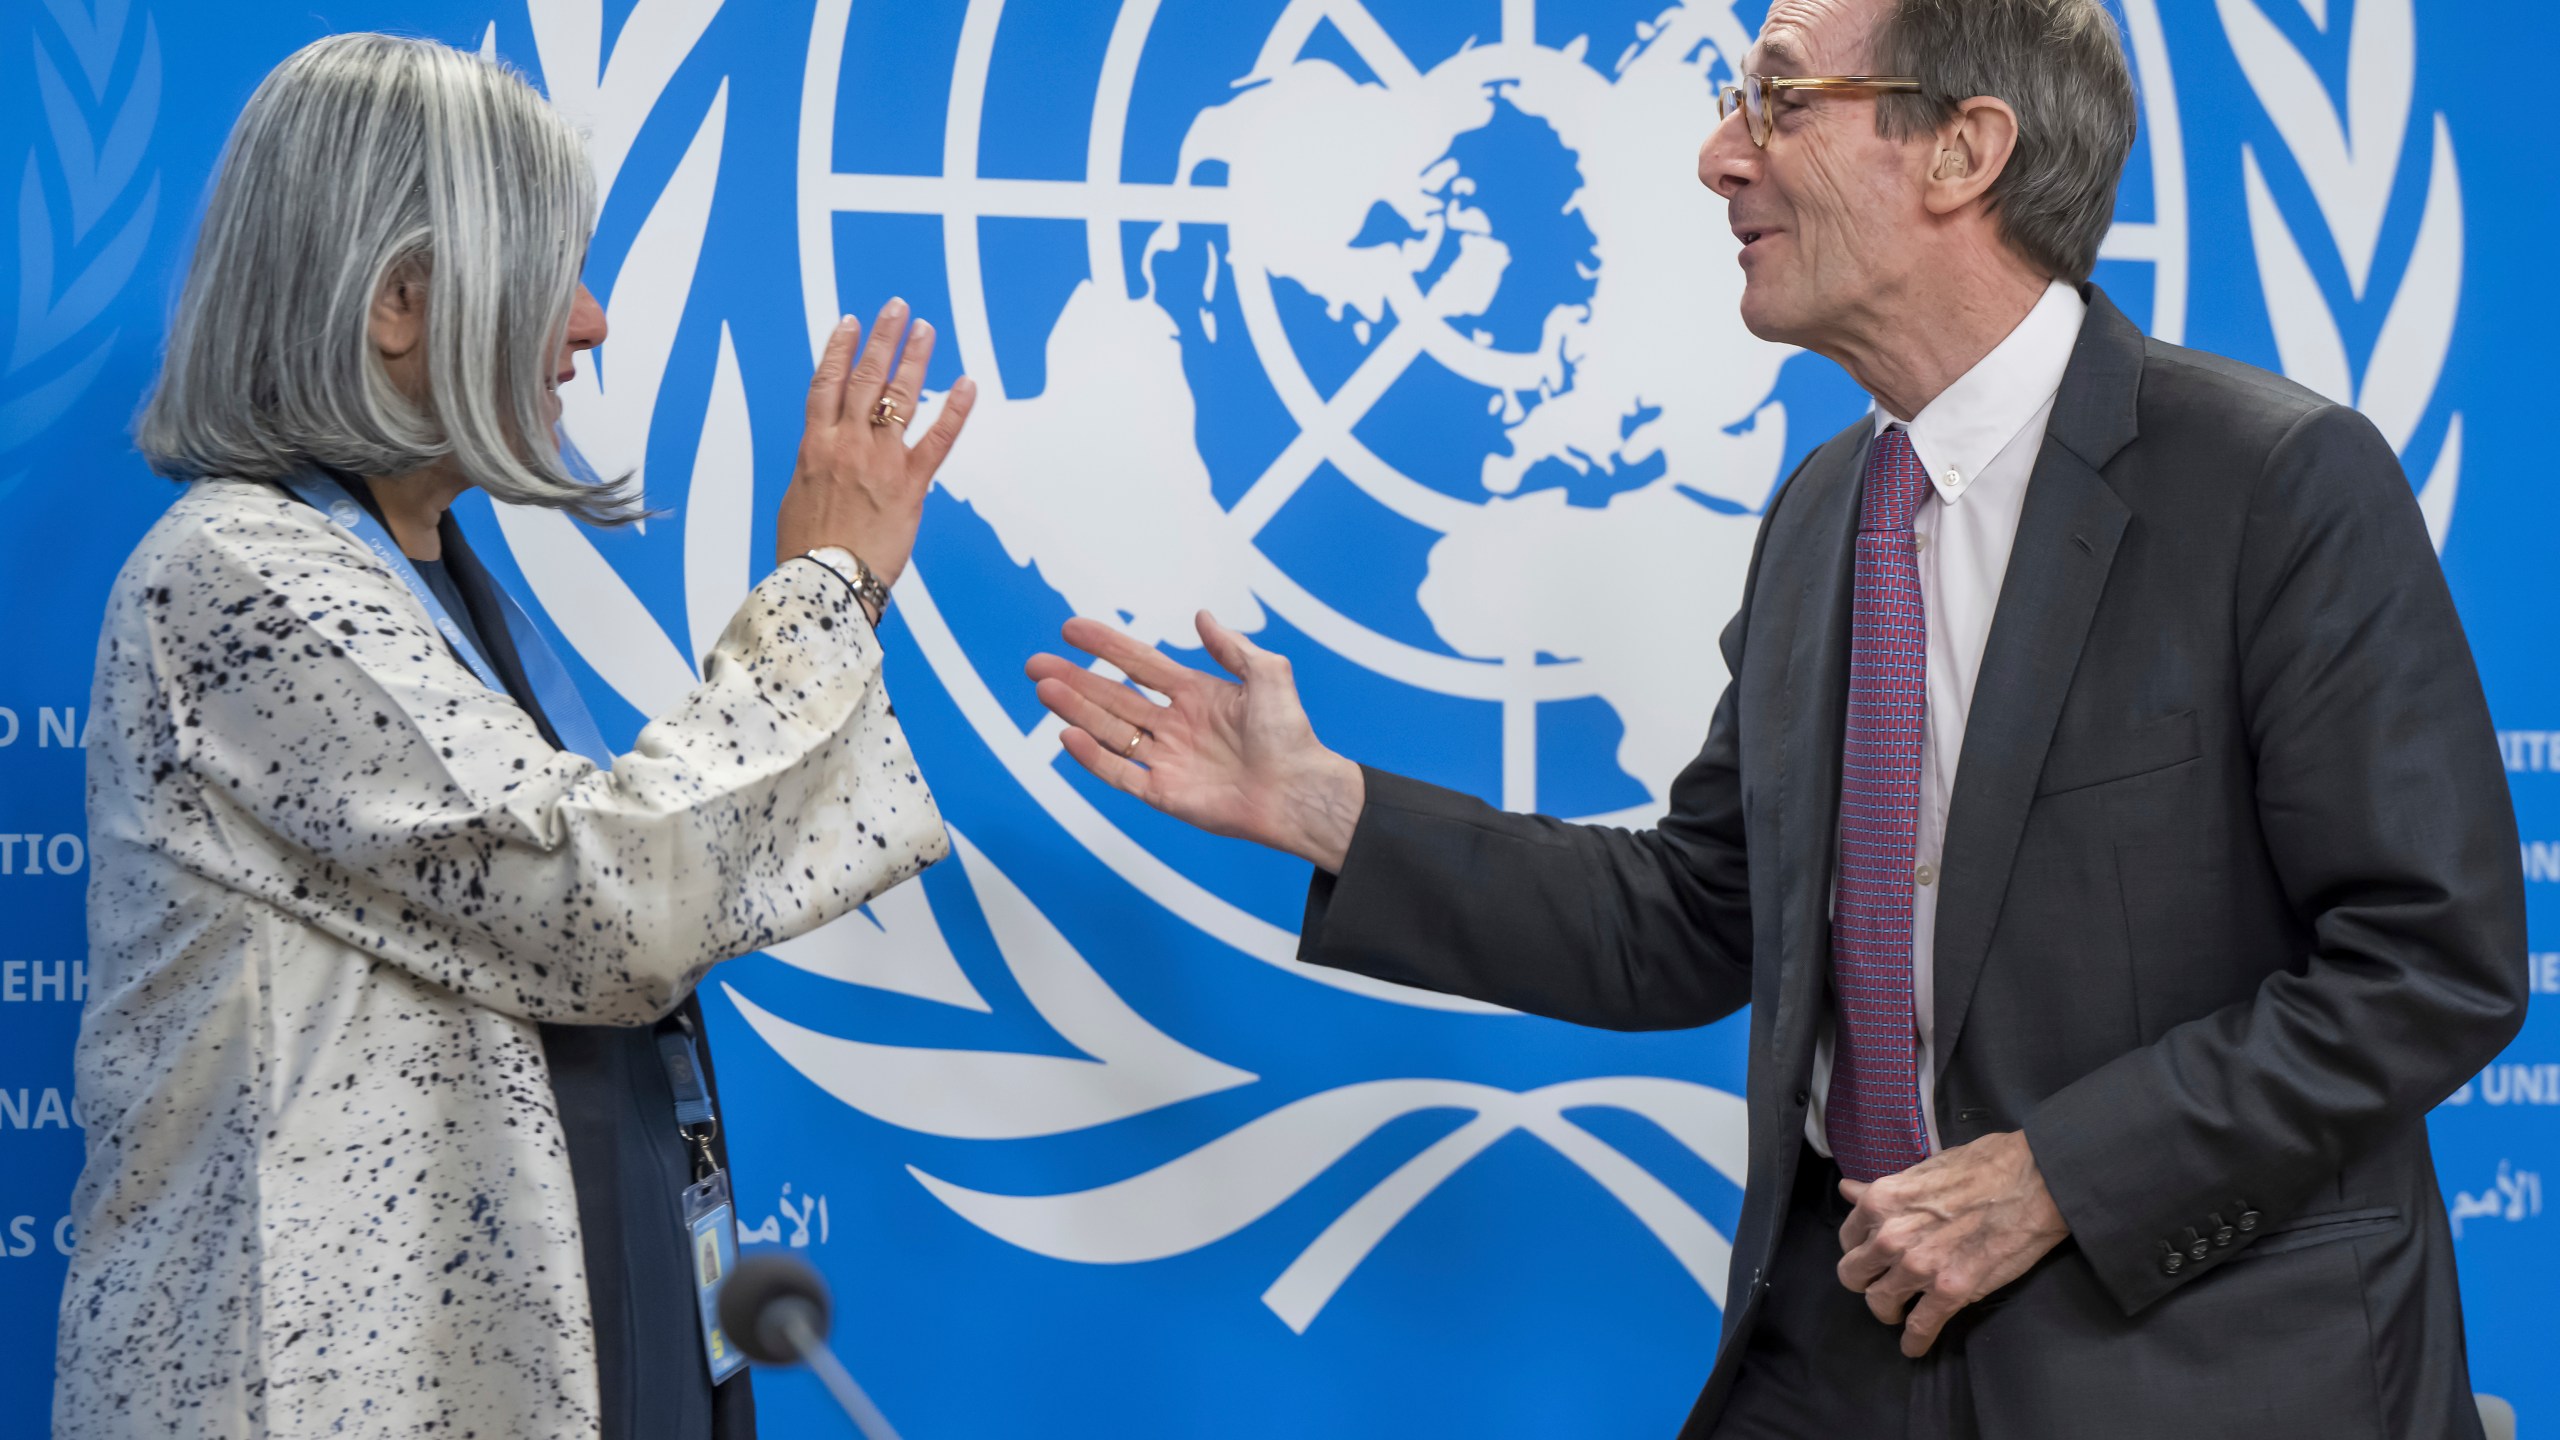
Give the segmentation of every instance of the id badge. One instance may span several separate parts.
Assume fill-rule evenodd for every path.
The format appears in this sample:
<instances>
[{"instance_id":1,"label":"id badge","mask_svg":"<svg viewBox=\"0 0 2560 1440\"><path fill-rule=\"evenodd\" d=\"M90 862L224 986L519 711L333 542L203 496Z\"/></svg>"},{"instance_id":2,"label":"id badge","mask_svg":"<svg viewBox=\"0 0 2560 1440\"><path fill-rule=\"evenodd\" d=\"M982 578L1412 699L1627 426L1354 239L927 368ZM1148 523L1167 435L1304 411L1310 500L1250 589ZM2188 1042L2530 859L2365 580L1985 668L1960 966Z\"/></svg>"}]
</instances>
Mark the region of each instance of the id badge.
<instances>
[{"instance_id":1,"label":"id badge","mask_svg":"<svg viewBox=\"0 0 2560 1440\"><path fill-rule=\"evenodd\" d=\"M737 1244L729 1182L725 1171L715 1171L707 1178L683 1191L683 1213L688 1232L703 1341L711 1382L716 1386L746 1366L746 1357L731 1344L720 1327L717 1310L718 1291L737 1261Z\"/></svg>"}]
</instances>

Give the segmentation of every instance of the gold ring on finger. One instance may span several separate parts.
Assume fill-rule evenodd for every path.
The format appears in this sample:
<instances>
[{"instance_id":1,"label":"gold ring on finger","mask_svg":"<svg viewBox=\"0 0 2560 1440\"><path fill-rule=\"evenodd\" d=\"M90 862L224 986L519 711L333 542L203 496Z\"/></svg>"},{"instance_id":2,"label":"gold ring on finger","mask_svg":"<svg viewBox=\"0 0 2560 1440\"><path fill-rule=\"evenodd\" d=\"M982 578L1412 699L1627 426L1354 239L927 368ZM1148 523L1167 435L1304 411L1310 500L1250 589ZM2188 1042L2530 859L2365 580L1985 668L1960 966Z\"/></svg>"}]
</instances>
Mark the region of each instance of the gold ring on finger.
<instances>
[{"instance_id":1,"label":"gold ring on finger","mask_svg":"<svg viewBox=\"0 0 2560 1440\"><path fill-rule=\"evenodd\" d=\"M1133 758L1140 744L1151 737L1151 732L1142 727L1136 731L1121 753L1124 759Z\"/></svg>"},{"instance_id":2,"label":"gold ring on finger","mask_svg":"<svg viewBox=\"0 0 2560 1440\"><path fill-rule=\"evenodd\" d=\"M869 417L870 423L876 427L895 424L902 426L907 423L906 418L898 413L894 397L883 396L875 405Z\"/></svg>"}]
</instances>

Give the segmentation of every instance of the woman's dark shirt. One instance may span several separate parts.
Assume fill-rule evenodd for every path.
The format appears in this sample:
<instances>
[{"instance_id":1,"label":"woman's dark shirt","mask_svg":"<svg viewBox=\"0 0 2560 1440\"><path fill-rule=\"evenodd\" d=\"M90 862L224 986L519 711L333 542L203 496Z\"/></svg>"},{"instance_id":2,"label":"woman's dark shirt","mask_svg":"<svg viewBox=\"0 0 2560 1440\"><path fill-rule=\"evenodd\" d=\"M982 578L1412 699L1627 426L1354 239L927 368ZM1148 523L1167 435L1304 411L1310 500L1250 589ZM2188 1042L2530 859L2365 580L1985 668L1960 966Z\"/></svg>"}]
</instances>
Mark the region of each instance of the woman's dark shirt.
<instances>
[{"instance_id":1,"label":"woman's dark shirt","mask_svg":"<svg viewBox=\"0 0 2560 1440\"><path fill-rule=\"evenodd\" d=\"M680 1194L693 1181L689 1148L677 1130L672 1091L656 1047L656 1033L689 1021L699 1034L698 1008L692 1001L657 1027L540 1025L574 1182L594 1327L604 1440L753 1440L753 1405L743 1373L713 1391L700 1336ZM412 561L422 578L516 699L558 745L494 606L493 586L449 515L440 529L447 561Z\"/></svg>"}]
</instances>

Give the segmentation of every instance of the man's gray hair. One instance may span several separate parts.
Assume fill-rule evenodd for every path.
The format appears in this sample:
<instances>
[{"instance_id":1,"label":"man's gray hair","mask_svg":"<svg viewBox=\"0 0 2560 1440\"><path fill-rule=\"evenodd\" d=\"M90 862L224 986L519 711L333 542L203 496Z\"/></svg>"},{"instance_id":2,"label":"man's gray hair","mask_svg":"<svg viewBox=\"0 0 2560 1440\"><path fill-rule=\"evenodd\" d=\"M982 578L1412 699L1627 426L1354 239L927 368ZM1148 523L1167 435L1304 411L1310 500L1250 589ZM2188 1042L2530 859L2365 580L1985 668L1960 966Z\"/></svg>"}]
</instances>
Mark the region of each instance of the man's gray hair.
<instances>
[{"instance_id":1,"label":"man's gray hair","mask_svg":"<svg viewBox=\"0 0 2560 1440\"><path fill-rule=\"evenodd\" d=\"M1923 93L1879 96L1879 127L1894 139L1925 132L1953 117L1957 102L1980 95L2007 101L2019 120L2016 148L1988 193L2003 234L2021 254L2056 277L2075 283L2088 279L2112 219L2117 182L2136 132L2136 97L2119 30L2101 0L1893 0L1875 38L1878 72L1918 77Z\"/></svg>"},{"instance_id":2,"label":"man's gray hair","mask_svg":"<svg viewBox=\"0 0 2560 1440\"><path fill-rule=\"evenodd\" d=\"M520 75L498 63L430 41L354 33L316 41L283 61L256 90L231 133L210 197L156 389L138 421L137 443L154 468L174 477L280 478L316 464L364 476L400 475L446 459L499 500L564 509L606 524L635 518L639 500L627 481L600 482L563 460L546 415L546 390L562 345L596 208L594 180L580 136ZM388 278L424 282L424 404L394 386L369 337L370 308Z\"/></svg>"}]
</instances>

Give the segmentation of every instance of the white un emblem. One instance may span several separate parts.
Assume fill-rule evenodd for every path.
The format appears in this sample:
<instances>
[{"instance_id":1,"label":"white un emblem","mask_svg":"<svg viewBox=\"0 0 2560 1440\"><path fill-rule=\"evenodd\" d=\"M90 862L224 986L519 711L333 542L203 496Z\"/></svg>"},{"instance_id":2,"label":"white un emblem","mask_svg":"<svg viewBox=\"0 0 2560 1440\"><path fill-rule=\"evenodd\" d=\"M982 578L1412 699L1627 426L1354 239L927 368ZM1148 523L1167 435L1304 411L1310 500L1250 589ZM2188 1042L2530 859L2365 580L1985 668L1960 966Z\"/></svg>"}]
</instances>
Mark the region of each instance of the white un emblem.
<instances>
[{"instance_id":1,"label":"white un emblem","mask_svg":"<svg viewBox=\"0 0 2560 1440\"><path fill-rule=\"evenodd\" d=\"M811 344L821 344L853 277L838 221L938 216L953 335L983 396L899 600L906 623L981 743L1055 824L1148 900L1228 947L1321 987L1448 1013L1477 1008L1294 963L1298 867L1267 864L1153 820L1061 761L1055 731L1016 676L1023 651L1068 612L1114 619L1146 639L1189 648L1199 607L1294 653L1321 731L1351 754L1546 811L1636 825L1654 817L1725 679L1711 636L1736 603L1756 524L1790 450L1784 350L1746 335L1719 202L1694 182L1696 147L1750 35L1729 8L1697 3L1620 25L1514 1L1487 35L1399 35L1356 5L1293 0L1261 34L1222 38L1227 72L1146 86L1158 5L1123 4L1100 50L1080 181L1000 179L987 165L1002 28L994 5L973 5L961 27L938 176L868 173L861 152L836 151L842 76L813 64L802 110L801 257ZM1573 1115L1611 1106L1641 1116L1730 1184L1742 1179L1744 1122L1738 1098L1686 1080L1620 1076L1515 1088L1453 1080L1371 1080L1313 1090L1102 1184L1038 1195L961 1185L919 1165L916 1178L977 1227L1036 1253L1091 1264L1169 1258L1236 1235L1398 1117L1449 1109L1474 1118L1344 1209L1284 1264L1263 1301L1301 1332L1411 1209L1498 1140L1526 1131L1612 1193L1719 1305L1728 1245L1703 1213ZM1005 961L1051 1026L1097 1061L882 1054L801 1027L732 992L759 1032L803 1073L862 1111L930 1135L1025 1139L1088 1128L1260 1080L1168 1037L1105 990L1069 942L980 851L961 856ZM960 1113L917 1097L984 1073L989 1058L1022 1072ZM812 55L845 55L845 8L822 5Z\"/></svg>"},{"instance_id":2,"label":"white un emblem","mask_svg":"<svg viewBox=\"0 0 2560 1440\"><path fill-rule=\"evenodd\" d=\"M561 387L566 429L605 473L640 469L679 522L598 544L550 512L499 511L515 563L585 663L640 716L672 710L754 574L752 518L794 437L746 403L796 388L836 318L902 293L946 331L932 387L966 367L983 392L898 593L889 677L956 840L957 860L848 919L714 976L714 1024L733 1007L764 1045L723 1043L722 1079L755 1086L796 1229L907 1323L871 1337L935 1386L950 1425L1046 1411L979 1401L976 1332L942 1330L950 1294L992 1293L1043 1339L1005 1362L1101 1375L1196 1323L1266 1395L1434 1391L1452 1434L1536 1430L1487 1397L1586 1391L1595 1366L1643 1371L1643 1397L1576 1432L1667 1429L1711 1352L1745 1163L1741 1027L1641 1039L1579 1031L1294 963L1305 867L1172 826L1066 763L1020 667L1070 613L1103 617L1180 650L1201 607L1291 655L1321 734L1347 754L1524 808L1633 825L1656 816L1725 682L1714 636L1736 604L1756 524L1788 462L1864 409L1834 370L1743 332L1722 204L1694 182L1696 149L1751 35L1725 4L1615 6L1604 0L1128 0L1118 6L955 0L906 15L820 0L805 32L783 12L670 0L646 46L611 43L595 7L538 5L530 37L547 88L595 137L614 337L607 365ZM2144 137L2098 277L2155 336L2185 334L2189 197L2162 29L2152 0L2122 7L2144 100ZM801 349L760 348L782 236L761 223L722 229L747 255L705 255L713 211L778 173L791 177ZM703 77L713 52L769 59L785 28L806 49L795 126Z\"/></svg>"}]
</instances>

